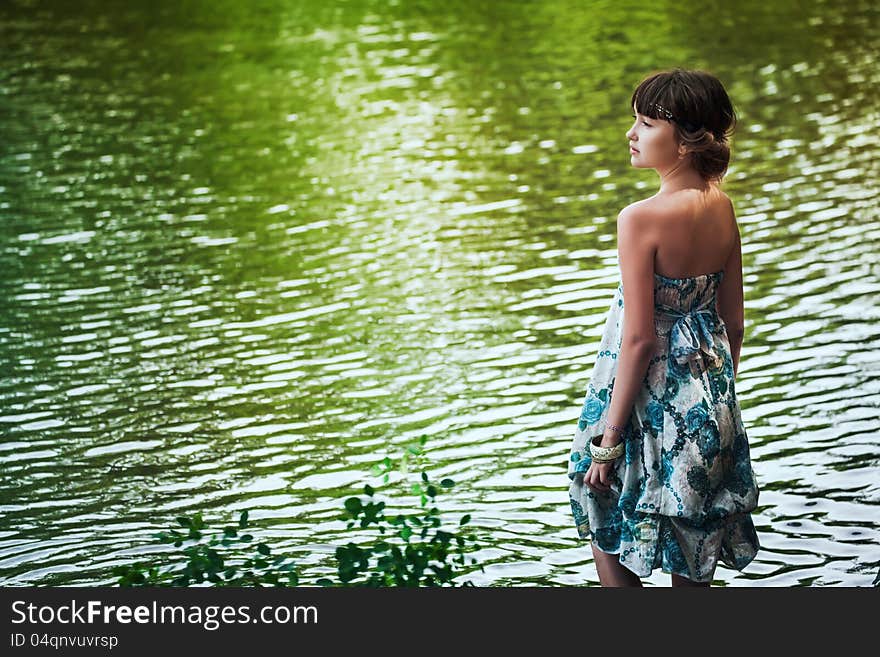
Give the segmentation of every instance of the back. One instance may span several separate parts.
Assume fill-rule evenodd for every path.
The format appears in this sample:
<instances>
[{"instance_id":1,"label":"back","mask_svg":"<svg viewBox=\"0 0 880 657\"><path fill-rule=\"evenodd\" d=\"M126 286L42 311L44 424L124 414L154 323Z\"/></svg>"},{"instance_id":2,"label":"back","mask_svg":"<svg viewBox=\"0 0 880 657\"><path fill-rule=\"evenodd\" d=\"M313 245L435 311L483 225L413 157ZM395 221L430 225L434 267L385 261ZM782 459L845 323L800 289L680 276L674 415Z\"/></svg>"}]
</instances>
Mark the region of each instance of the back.
<instances>
[{"instance_id":1,"label":"back","mask_svg":"<svg viewBox=\"0 0 880 657\"><path fill-rule=\"evenodd\" d=\"M714 186L707 192L685 190L652 197L639 203L650 204L659 219L655 238L656 250L654 262L654 272L661 276L674 279L692 278L723 271L723 276L717 290L717 310L727 327L729 334L741 335L744 330L741 249L740 235L732 203L727 195Z\"/></svg>"}]
</instances>

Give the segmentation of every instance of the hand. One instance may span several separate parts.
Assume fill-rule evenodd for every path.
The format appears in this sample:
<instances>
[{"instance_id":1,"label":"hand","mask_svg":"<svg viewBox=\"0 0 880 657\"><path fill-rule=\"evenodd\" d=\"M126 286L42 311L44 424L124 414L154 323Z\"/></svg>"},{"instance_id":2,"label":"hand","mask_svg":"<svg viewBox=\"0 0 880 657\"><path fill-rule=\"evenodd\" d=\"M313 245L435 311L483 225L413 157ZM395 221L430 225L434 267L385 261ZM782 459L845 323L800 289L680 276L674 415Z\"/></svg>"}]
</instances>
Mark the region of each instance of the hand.
<instances>
[{"instance_id":1,"label":"hand","mask_svg":"<svg viewBox=\"0 0 880 657\"><path fill-rule=\"evenodd\" d=\"M598 492L606 492L610 491L611 477L617 460L606 463L598 463L593 461L584 476L584 481L589 487ZM603 447L613 447L621 441L612 437L603 436L599 444Z\"/></svg>"},{"instance_id":2,"label":"hand","mask_svg":"<svg viewBox=\"0 0 880 657\"><path fill-rule=\"evenodd\" d=\"M584 476L584 482L591 488L597 492L609 492L612 473L617 460L609 463L600 463L592 462Z\"/></svg>"}]
</instances>

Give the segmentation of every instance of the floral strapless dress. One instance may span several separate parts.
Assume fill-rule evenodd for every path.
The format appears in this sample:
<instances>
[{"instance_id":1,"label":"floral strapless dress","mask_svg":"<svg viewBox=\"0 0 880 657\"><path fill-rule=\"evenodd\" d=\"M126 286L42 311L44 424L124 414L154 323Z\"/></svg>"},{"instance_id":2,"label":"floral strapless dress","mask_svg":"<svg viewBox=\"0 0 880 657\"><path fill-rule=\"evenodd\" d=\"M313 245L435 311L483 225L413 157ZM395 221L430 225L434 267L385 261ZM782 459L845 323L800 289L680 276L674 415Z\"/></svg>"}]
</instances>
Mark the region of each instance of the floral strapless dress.
<instances>
[{"instance_id":1,"label":"floral strapless dress","mask_svg":"<svg viewBox=\"0 0 880 657\"><path fill-rule=\"evenodd\" d=\"M760 546L750 512L756 509L759 491L751 463L748 442L735 392L732 357L725 324L716 311L716 293L724 271L687 278L669 278L655 273L655 327L657 345L623 433L626 454L615 462L610 491L598 494L584 483L584 474L590 467L589 440L603 433L613 392L625 312L622 282L614 293L571 447L568 469L570 504L579 539L589 539L603 552L619 554L620 563L643 578L657 568L700 582L712 581L718 561L739 571L753 560Z\"/></svg>"}]
</instances>

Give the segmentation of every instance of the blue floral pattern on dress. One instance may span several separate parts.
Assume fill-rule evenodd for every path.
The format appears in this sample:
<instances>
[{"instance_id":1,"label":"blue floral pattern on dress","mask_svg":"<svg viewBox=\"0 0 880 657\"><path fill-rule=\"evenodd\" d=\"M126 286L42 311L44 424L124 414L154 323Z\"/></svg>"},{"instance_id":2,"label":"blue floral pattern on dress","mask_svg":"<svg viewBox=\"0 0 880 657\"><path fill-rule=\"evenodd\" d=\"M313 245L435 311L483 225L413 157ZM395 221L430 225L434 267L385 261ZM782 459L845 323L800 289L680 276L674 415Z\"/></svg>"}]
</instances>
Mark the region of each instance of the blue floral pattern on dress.
<instances>
[{"instance_id":1,"label":"blue floral pattern on dress","mask_svg":"<svg viewBox=\"0 0 880 657\"><path fill-rule=\"evenodd\" d=\"M708 414L703 405L696 405L687 411L686 419L688 431L693 432L699 430L708 419Z\"/></svg>"},{"instance_id":2,"label":"blue floral pattern on dress","mask_svg":"<svg viewBox=\"0 0 880 657\"><path fill-rule=\"evenodd\" d=\"M712 580L718 561L740 571L753 560L760 546L750 513L757 507L759 491L750 459L749 446L736 396L731 352L725 325L715 310L716 295L723 271L675 280L655 273L655 329L657 345L623 433L626 456L615 461L610 492L595 493L582 480L590 465L589 439L603 434L614 388L625 312L622 282L614 293L570 450L568 466L569 495L578 538L592 540L598 549L619 555L619 562L643 578L656 568L701 582Z\"/></svg>"},{"instance_id":3,"label":"blue floral pattern on dress","mask_svg":"<svg viewBox=\"0 0 880 657\"><path fill-rule=\"evenodd\" d=\"M597 395L591 395L585 400L580 418L580 425L583 429L590 424L593 424L599 420L605 407L605 403Z\"/></svg>"},{"instance_id":4,"label":"blue floral pattern on dress","mask_svg":"<svg viewBox=\"0 0 880 657\"><path fill-rule=\"evenodd\" d=\"M650 429L652 429L655 434L661 430L663 426L663 408L661 404L652 400L648 405L646 414L647 418L647 424Z\"/></svg>"}]
</instances>

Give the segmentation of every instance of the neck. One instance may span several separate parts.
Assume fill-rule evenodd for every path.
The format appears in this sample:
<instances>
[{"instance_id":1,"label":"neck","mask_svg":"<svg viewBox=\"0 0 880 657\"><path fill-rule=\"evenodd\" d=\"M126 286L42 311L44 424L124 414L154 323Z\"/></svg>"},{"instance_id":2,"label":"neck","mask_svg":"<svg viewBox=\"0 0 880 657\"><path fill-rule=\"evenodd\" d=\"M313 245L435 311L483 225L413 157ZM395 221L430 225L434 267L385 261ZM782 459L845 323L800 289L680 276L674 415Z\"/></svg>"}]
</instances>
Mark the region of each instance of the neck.
<instances>
[{"instance_id":1,"label":"neck","mask_svg":"<svg viewBox=\"0 0 880 657\"><path fill-rule=\"evenodd\" d=\"M688 156L662 169L658 168L657 171L661 178L659 194L675 192L685 189L697 189L704 191L709 190L710 184L705 179L696 172L690 164Z\"/></svg>"}]
</instances>

